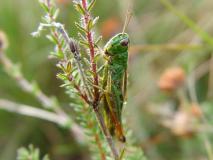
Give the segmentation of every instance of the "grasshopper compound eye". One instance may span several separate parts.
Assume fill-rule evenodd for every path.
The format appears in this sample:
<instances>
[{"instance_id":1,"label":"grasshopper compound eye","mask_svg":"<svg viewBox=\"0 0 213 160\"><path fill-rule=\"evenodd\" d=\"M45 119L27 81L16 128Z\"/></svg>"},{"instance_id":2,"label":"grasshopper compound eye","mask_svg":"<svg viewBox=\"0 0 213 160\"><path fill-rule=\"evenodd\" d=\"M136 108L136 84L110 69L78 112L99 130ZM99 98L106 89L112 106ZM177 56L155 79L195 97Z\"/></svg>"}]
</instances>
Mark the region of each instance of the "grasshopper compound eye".
<instances>
[{"instance_id":1,"label":"grasshopper compound eye","mask_svg":"<svg viewBox=\"0 0 213 160\"><path fill-rule=\"evenodd\" d=\"M128 46L129 42L129 40L127 39L122 40L120 43L122 46Z\"/></svg>"}]
</instances>

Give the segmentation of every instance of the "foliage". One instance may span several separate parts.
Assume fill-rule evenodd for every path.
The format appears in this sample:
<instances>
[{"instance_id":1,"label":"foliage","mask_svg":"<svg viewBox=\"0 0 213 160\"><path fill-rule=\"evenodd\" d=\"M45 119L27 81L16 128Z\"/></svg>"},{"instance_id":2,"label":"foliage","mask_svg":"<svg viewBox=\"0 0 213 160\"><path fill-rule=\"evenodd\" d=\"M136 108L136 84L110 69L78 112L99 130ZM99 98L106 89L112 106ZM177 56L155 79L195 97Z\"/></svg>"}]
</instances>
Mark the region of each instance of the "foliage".
<instances>
[{"instance_id":1,"label":"foliage","mask_svg":"<svg viewBox=\"0 0 213 160\"><path fill-rule=\"evenodd\" d=\"M212 147L213 143L212 130L213 83L212 60L212 32L213 24L211 20L212 0L197 1L199 0L182 1L162 0L158 1L152 0L126 0L90 1L85 9L80 0L73 2L69 0L51 0L31 1L21 0L17 1L9 0L0 2L0 48L0 135L0 159L8 160L15 159L17 147L35 144L40 148L41 153L48 153L51 159L71 160L98 159L113 159L112 152L101 129L93 103L101 100L96 97L103 95L102 80L103 75L102 66L106 60L102 55L103 45L115 34L121 32L127 8L132 6L133 16L127 29L131 42L129 53L128 75L128 100L122 116L127 140L124 151L122 145L112 138L115 145L115 149L119 151L122 158L127 160L144 159L161 159L170 160L207 159L211 160L213 156ZM98 80L98 85L94 85L96 77L91 60L91 45L88 39L88 31L91 32L94 50L94 59ZM32 38L29 34L35 29L42 15L41 22L37 31L32 34L40 38ZM32 149L22 149L24 154L28 156ZM85 17L89 13L89 20L85 26ZM38 149L33 148L34 153L38 153ZM49 39L55 47L50 46ZM98 15L97 19L92 15ZM42 39L43 34L47 37ZM46 58L49 52L49 59Z\"/></svg>"},{"instance_id":2,"label":"foliage","mask_svg":"<svg viewBox=\"0 0 213 160\"><path fill-rule=\"evenodd\" d=\"M18 151L17 160L49 160L48 156L47 155L40 159L40 153L39 149L34 148L31 144L28 148L20 148Z\"/></svg>"},{"instance_id":3,"label":"foliage","mask_svg":"<svg viewBox=\"0 0 213 160\"><path fill-rule=\"evenodd\" d=\"M62 24L56 20L59 12L52 1L49 0L45 1L40 1L40 4L46 13L46 15L42 17L42 22L39 26L37 31L31 34L35 37L39 36L46 28L51 32L46 37L55 44L55 48L54 52L51 52L51 55L57 58L58 62L57 67L62 71L56 76L65 83L60 87L65 87L69 95L72 100L72 105L78 113L78 118L82 127L86 129L87 135L93 139L91 143L96 144L96 148L92 148L93 145L91 145L90 149L100 155L100 158L104 160L106 157L110 156L109 151L106 151L103 146L105 142L104 142L103 138L104 137L108 144L112 154L116 160L123 159L122 152L125 152L125 148L120 151L116 148L113 140L111 136L104 120L103 114L101 110L101 95L103 90L101 81L102 79L99 71L103 67L98 65L100 54L100 48L98 45L102 37L95 38L95 34L93 29L97 22L99 18L97 17L93 18L90 13L95 4L95 0L90 2L85 0L79 1L74 1L74 6L81 16L81 21L78 23L77 21L75 24L79 31L79 39L78 41L73 38L70 38L67 32ZM96 116L96 118L90 118L84 115ZM98 129L98 125L103 134L103 137L100 135L100 131ZM138 160L143 157L139 155L136 155ZM86 54L80 53L87 50Z\"/></svg>"}]
</instances>

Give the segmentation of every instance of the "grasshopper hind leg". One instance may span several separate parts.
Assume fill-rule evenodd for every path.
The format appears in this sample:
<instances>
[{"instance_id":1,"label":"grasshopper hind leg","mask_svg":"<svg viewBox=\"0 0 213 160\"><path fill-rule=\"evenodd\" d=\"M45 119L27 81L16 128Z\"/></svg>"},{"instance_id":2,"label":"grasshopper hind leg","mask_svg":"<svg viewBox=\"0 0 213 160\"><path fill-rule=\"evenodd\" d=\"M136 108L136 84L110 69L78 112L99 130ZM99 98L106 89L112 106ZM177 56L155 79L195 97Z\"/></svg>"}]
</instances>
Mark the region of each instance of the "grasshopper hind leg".
<instances>
[{"instance_id":1,"label":"grasshopper hind leg","mask_svg":"<svg viewBox=\"0 0 213 160\"><path fill-rule=\"evenodd\" d=\"M109 115L110 115L110 110L109 110L106 98L104 96L104 112L105 122L109 131L112 136L114 136L115 135L114 130L115 130L115 126L113 124L112 120Z\"/></svg>"},{"instance_id":2,"label":"grasshopper hind leg","mask_svg":"<svg viewBox=\"0 0 213 160\"><path fill-rule=\"evenodd\" d=\"M111 99L112 97L108 94L110 93L105 93L106 106L104 107L108 107L104 110L107 111L109 111L107 116L108 118L108 122L110 122L109 127L110 132L111 130L111 135L113 136L115 135L118 139L120 141L124 143L126 142L126 139L123 132L123 129L119 120L116 116L116 114L113 109L114 108L114 104L112 100Z\"/></svg>"},{"instance_id":3,"label":"grasshopper hind leg","mask_svg":"<svg viewBox=\"0 0 213 160\"><path fill-rule=\"evenodd\" d=\"M104 112L105 122L112 136L116 136L118 140L124 143L126 140L125 136L124 136L122 127L120 117L118 114L119 113L116 109L117 104L116 98L118 96L112 95L113 86L112 88L112 82L111 75L113 74L109 74L109 69L107 64L105 67L105 72L104 70L105 75L103 81L104 94L103 97L103 102L104 108L103 106Z\"/></svg>"}]
</instances>

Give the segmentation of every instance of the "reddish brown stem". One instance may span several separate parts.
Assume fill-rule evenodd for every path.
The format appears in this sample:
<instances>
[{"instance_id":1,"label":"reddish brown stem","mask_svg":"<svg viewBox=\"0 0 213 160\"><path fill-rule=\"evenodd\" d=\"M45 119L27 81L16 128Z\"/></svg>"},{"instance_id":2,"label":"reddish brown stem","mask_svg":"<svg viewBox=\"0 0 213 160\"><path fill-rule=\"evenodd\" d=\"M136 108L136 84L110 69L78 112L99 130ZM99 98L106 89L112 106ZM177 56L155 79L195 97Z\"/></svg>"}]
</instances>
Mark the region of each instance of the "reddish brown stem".
<instances>
[{"instance_id":1,"label":"reddish brown stem","mask_svg":"<svg viewBox=\"0 0 213 160\"><path fill-rule=\"evenodd\" d=\"M83 100L88 104L90 104L90 103L86 94L83 93L78 85L74 84L74 88L76 89Z\"/></svg>"},{"instance_id":2,"label":"reddish brown stem","mask_svg":"<svg viewBox=\"0 0 213 160\"><path fill-rule=\"evenodd\" d=\"M99 134L96 132L94 136L94 139L100 152L100 154L101 160L106 160L106 154L105 154L103 146L101 142L101 138ZM95 125L94 121L90 120L89 122L88 120L88 126L91 130L92 129L97 126Z\"/></svg>"},{"instance_id":3,"label":"reddish brown stem","mask_svg":"<svg viewBox=\"0 0 213 160\"><path fill-rule=\"evenodd\" d=\"M103 146L102 146L100 138L98 134L95 134L95 140L97 144L100 151L101 160L106 160L106 156L103 149Z\"/></svg>"},{"instance_id":4,"label":"reddish brown stem","mask_svg":"<svg viewBox=\"0 0 213 160\"><path fill-rule=\"evenodd\" d=\"M87 33L86 34L89 45L90 55L90 61L92 65L92 72L94 73L93 80L95 86L98 86L99 84L99 80L97 72L97 66L94 59L95 57L95 50L93 40L92 34L90 30L86 27L87 31ZM97 87L94 87L94 104L97 104L99 100L100 96L100 95L99 91ZM90 16L88 12L86 12L86 14L85 13L84 18L85 26L87 26L89 22L90 18ZM86 11L87 11L87 2L86 0L82 0L82 5L85 10Z\"/></svg>"},{"instance_id":5,"label":"reddish brown stem","mask_svg":"<svg viewBox=\"0 0 213 160\"><path fill-rule=\"evenodd\" d=\"M118 152L116 148L115 147L114 143L108 129L107 128L105 123L103 117L98 108L100 98L100 94L99 89L95 86L99 86L99 78L97 72L97 65L95 62L95 49L93 40L92 33L88 27L87 27L91 19L89 18L91 18L87 8L87 0L82 0L82 6L86 12L85 13L83 18L84 20L86 32L86 35L89 46L90 56L91 68L93 73L93 77L94 89L93 87L94 93L94 97L92 106L101 129L106 139L111 150L115 160L118 160L119 158Z\"/></svg>"}]
</instances>

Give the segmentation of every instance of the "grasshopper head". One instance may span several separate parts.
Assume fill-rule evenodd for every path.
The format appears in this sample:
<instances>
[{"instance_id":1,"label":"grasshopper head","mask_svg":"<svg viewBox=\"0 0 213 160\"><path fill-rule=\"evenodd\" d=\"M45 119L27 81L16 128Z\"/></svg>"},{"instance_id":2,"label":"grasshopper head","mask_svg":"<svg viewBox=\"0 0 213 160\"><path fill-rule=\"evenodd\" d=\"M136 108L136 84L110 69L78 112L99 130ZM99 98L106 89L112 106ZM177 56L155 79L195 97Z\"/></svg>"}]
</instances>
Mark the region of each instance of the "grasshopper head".
<instances>
[{"instance_id":1,"label":"grasshopper head","mask_svg":"<svg viewBox=\"0 0 213 160\"><path fill-rule=\"evenodd\" d=\"M127 33L120 33L116 35L110 39L106 45L104 50L106 55L108 56L112 56L115 55L120 54L127 51L129 46L129 37Z\"/></svg>"}]
</instances>

